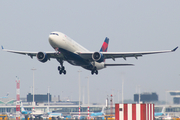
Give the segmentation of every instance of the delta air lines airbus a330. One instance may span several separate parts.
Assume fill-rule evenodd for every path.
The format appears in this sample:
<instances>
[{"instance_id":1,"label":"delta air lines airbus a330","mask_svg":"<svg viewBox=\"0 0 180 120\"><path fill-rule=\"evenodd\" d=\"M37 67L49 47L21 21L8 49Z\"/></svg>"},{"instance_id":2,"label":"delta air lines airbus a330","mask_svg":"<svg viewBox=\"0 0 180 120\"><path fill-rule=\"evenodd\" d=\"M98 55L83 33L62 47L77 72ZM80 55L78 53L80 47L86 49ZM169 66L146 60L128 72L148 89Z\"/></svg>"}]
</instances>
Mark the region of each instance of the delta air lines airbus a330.
<instances>
[{"instance_id":1,"label":"delta air lines airbus a330","mask_svg":"<svg viewBox=\"0 0 180 120\"><path fill-rule=\"evenodd\" d=\"M139 52L107 52L109 40L110 39L106 37L104 42L99 52L91 52L79 44L77 43L66 35L60 32L51 32L49 36L49 42L51 46L56 50L52 52L33 52L23 51L19 51L4 49L2 45L2 48L3 50L9 52L27 55L31 57L32 59L35 55L39 61L44 63L51 59L52 58L56 59L60 64L58 67L59 74L66 74L66 71L64 65L63 67L63 62L66 61L71 64L73 65L80 66L86 69L91 71L91 74L98 74L98 70L105 68L108 66L125 66L134 65L132 64L107 64L105 63L105 59L111 59L115 60L115 58L123 58L125 61L127 57L135 57L136 59L144 55L151 54L164 53L173 52L179 47L177 47L172 50L157 51Z\"/></svg>"}]
</instances>

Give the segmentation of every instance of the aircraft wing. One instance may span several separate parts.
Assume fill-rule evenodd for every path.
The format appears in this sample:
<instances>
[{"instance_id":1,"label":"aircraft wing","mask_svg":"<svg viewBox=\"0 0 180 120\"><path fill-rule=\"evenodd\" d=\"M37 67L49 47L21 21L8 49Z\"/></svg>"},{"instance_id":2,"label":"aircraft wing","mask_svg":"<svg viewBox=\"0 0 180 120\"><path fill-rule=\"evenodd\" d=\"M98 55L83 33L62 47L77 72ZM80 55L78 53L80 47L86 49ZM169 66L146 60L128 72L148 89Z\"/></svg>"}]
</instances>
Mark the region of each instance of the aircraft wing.
<instances>
[{"instance_id":1,"label":"aircraft wing","mask_svg":"<svg viewBox=\"0 0 180 120\"><path fill-rule=\"evenodd\" d=\"M32 58L38 54L38 52L34 52L24 51L20 51L12 50L4 49L3 46L1 46L3 51L14 53L25 55L27 55L31 57ZM49 52L44 52L48 57L48 59L53 58L59 58L65 60L63 55L59 52L53 51Z\"/></svg>"},{"instance_id":2,"label":"aircraft wing","mask_svg":"<svg viewBox=\"0 0 180 120\"><path fill-rule=\"evenodd\" d=\"M127 57L135 57L137 60L139 56L140 57L144 55L152 54L165 53L172 52L177 51L175 50L179 47L177 47L172 50L155 51L137 52L99 52L103 55L104 59L111 59L115 60L115 58L122 58L126 60ZM84 52L86 53L79 52L78 54L85 59L90 59L88 60L93 61L92 56L94 52Z\"/></svg>"}]
</instances>

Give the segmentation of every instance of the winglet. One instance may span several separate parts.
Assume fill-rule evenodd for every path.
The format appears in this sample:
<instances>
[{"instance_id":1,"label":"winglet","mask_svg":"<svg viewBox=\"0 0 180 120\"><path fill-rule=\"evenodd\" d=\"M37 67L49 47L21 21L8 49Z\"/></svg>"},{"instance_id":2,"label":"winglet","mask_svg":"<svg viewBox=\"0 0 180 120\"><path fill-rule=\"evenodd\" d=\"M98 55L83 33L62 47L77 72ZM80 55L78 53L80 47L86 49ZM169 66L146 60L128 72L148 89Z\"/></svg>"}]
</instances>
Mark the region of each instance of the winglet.
<instances>
[{"instance_id":1,"label":"winglet","mask_svg":"<svg viewBox=\"0 0 180 120\"><path fill-rule=\"evenodd\" d=\"M172 52L176 51L178 48L178 46L172 50Z\"/></svg>"},{"instance_id":2,"label":"winglet","mask_svg":"<svg viewBox=\"0 0 180 120\"><path fill-rule=\"evenodd\" d=\"M2 49L5 49L3 48L5 47L1 46Z\"/></svg>"}]
</instances>

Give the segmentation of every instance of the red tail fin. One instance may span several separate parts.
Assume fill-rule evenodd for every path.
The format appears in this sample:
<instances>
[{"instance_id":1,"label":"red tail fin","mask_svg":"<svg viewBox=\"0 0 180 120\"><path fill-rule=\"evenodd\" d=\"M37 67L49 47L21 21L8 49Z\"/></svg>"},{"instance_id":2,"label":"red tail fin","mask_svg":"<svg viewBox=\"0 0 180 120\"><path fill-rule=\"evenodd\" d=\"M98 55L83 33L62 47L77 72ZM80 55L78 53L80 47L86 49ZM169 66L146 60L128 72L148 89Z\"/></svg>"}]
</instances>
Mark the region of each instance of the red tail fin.
<instances>
[{"instance_id":1,"label":"red tail fin","mask_svg":"<svg viewBox=\"0 0 180 120\"><path fill-rule=\"evenodd\" d=\"M100 52L107 52L109 40L110 39L106 37L104 42L100 50Z\"/></svg>"}]
</instances>

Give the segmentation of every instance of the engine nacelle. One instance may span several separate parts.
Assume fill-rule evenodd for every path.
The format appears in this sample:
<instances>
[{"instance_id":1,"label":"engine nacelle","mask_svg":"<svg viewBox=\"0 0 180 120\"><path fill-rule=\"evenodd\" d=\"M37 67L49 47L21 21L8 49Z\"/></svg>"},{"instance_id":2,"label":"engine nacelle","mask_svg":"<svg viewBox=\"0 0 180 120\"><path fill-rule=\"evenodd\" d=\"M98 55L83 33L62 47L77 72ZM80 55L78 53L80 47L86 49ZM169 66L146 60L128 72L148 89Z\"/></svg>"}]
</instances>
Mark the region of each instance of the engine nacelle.
<instances>
[{"instance_id":1,"label":"engine nacelle","mask_svg":"<svg viewBox=\"0 0 180 120\"><path fill-rule=\"evenodd\" d=\"M99 52L94 52L92 55L92 59L95 60L95 61L100 63L104 61L104 57L103 54L102 54Z\"/></svg>"},{"instance_id":2,"label":"engine nacelle","mask_svg":"<svg viewBox=\"0 0 180 120\"><path fill-rule=\"evenodd\" d=\"M40 52L38 52L37 56L36 54L38 60L40 60L38 61L45 63L43 62L47 62L48 58L46 53Z\"/></svg>"}]
</instances>

